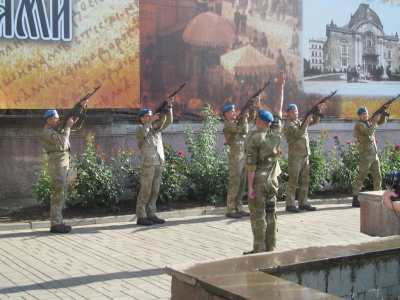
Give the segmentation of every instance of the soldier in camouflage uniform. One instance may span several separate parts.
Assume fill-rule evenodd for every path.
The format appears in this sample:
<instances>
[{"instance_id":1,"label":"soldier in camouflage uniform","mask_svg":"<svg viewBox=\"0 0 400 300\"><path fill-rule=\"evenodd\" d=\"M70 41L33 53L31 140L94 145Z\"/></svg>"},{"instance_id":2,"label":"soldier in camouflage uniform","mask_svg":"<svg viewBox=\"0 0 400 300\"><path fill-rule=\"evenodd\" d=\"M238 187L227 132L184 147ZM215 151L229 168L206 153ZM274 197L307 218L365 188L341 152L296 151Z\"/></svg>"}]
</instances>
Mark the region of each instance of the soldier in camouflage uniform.
<instances>
[{"instance_id":1,"label":"soldier in camouflage uniform","mask_svg":"<svg viewBox=\"0 0 400 300\"><path fill-rule=\"evenodd\" d=\"M139 116L141 124L136 128L136 137L141 157L142 164L141 171L141 180L140 178L141 187L138 194L136 208L137 224L148 226L154 223L161 224L166 220L156 217L156 201L158 197L162 176L163 164L165 163L164 152L162 141L161 131L168 127L173 122L172 107L174 98L168 98L167 101L166 113L160 118L160 114L152 114L151 109L144 109L139 112Z\"/></svg>"},{"instance_id":2,"label":"soldier in camouflage uniform","mask_svg":"<svg viewBox=\"0 0 400 300\"><path fill-rule=\"evenodd\" d=\"M245 156L245 146L246 136L248 132L248 122L254 119L255 115L256 115L253 109L250 113L247 110L240 119L236 123L236 116L235 105L228 105L223 108L222 112L224 113L225 119L223 131L226 141L230 148L228 157L229 161L229 179L227 197L227 206L226 217L233 218L240 218L243 216L250 216L250 213L243 210L242 199L246 181ZM249 120L248 119L251 113L251 116Z\"/></svg>"},{"instance_id":3,"label":"soldier in camouflage uniform","mask_svg":"<svg viewBox=\"0 0 400 300\"><path fill-rule=\"evenodd\" d=\"M250 215L251 224L253 235L253 250L242 253L249 254L276 250L277 220L275 211L276 203L276 196L279 186L278 177L281 172L278 160L280 151L281 135L281 125L283 97L283 88L285 83L286 75L284 71L280 71L279 76L275 81L278 89L276 103L274 109L274 115L264 110L259 110L256 122L257 131L253 132L248 139L246 146L246 164L248 180L248 191Z\"/></svg>"},{"instance_id":4,"label":"soldier in camouflage uniform","mask_svg":"<svg viewBox=\"0 0 400 300\"><path fill-rule=\"evenodd\" d=\"M71 118L65 121L66 122L64 128L59 133L59 116L56 110L48 110L44 116L46 123L41 136L43 148L48 155L48 169L51 179L51 186L52 196L50 206L50 232L55 233L69 233L72 227L63 223L62 210L67 199L68 183L68 177L70 158L70 144L69 140L70 132L70 127L74 124L74 120ZM87 104L88 100L81 102L82 108Z\"/></svg>"},{"instance_id":5,"label":"soldier in camouflage uniform","mask_svg":"<svg viewBox=\"0 0 400 300\"><path fill-rule=\"evenodd\" d=\"M354 130L354 134L359 144L359 169L357 177L353 185L353 190L352 192L353 196L352 207L360 207L360 203L358 199L358 193L361 189L369 171L371 171L373 179L374 190L377 191L381 190L381 186L382 178L380 168L380 164L377 152L377 148L374 134L377 126L381 125L387 121L387 117L383 117L379 114L374 117L370 124L368 121L368 111L364 105L357 111L359 119L356 124Z\"/></svg>"},{"instance_id":6,"label":"soldier in camouflage uniform","mask_svg":"<svg viewBox=\"0 0 400 300\"><path fill-rule=\"evenodd\" d=\"M300 212L301 210L314 211L317 209L307 203L307 197L309 186L309 159L310 151L307 127L318 123L321 118L317 115L311 115L304 121L303 126L301 126L302 122L298 117L298 110L296 104L289 104L286 109L288 117L284 126L284 132L288 145L288 174L289 178L286 191L286 211L293 212ZM299 209L295 205L295 195L298 186L298 195ZM320 104L319 109L321 109L324 104Z\"/></svg>"}]
</instances>

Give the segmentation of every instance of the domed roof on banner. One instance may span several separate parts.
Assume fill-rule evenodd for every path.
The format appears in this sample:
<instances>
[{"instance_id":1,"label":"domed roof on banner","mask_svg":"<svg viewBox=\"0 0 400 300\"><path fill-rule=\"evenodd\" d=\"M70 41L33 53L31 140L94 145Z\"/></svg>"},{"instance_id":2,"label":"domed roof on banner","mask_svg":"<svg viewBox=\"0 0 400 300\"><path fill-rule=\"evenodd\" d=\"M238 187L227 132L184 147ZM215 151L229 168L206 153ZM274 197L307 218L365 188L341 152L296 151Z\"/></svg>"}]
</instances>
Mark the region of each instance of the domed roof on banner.
<instances>
[{"instance_id":1,"label":"domed roof on banner","mask_svg":"<svg viewBox=\"0 0 400 300\"><path fill-rule=\"evenodd\" d=\"M238 49L232 51L221 56L221 64L227 72L233 75L244 75L265 74L269 72L275 72L277 68L277 63L273 60L267 57L258 50L251 45L249 43L248 45Z\"/></svg>"},{"instance_id":2,"label":"domed roof on banner","mask_svg":"<svg viewBox=\"0 0 400 300\"><path fill-rule=\"evenodd\" d=\"M376 12L369 7L369 4L360 4L360 5L356 12L352 15L349 23L347 27L350 29L355 29L363 23L367 22L371 22L375 24L377 26L383 31L383 26L379 17Z\"/></svg>"},{"instance_id":3,"label":"domed roof on banner","mask_svg":"<svg viewBox=\"0 0 400 300\"><path fill-rule=\"evenodd\" d=\"M198 15L190 21L185 30L183 34L183 40L187 43L193 46L208 47L226 47L232 45L236 37L233 26L228 21L217 14L212 12L205 12Z\"/></svg>"}]
</instances>

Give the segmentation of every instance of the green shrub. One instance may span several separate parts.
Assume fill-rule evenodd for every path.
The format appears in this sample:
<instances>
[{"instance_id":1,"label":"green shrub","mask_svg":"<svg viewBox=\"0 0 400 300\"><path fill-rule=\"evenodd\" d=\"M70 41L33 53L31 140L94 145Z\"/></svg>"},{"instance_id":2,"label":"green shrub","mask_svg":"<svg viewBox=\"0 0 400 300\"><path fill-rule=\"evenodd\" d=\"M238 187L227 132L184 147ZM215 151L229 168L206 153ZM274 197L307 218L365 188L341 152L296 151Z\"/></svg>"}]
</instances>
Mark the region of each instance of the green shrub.
<instances>
[{"instance_id":1,"label":"green shrub","mask_svg":"<svg viewBox=\"0 0 400 300\"><path fill-rule=\"evenodd\" d=\"M82 156L78 156L73 159L73 168L77 173L76 178L73 182L72 186L76 194L75 196L79 199L82 206L91 208L104 207L113 210L118 210L118 201L123 192L120 182L120 173L107 163L108 156L104 153L101 153L101 147L94 143L95 137L94 133L89 133L86 138L86 148L82 154Z\"/></svg>"},{"instance_id":2,"label":"green shrub","mask_svg":"<svg viewBox=\"0 0 400 300\"><path fill-rule=\"evenodd\" d=\"M37 177L37 181L31 187L35 196L36 196L37 201L46 205L50 205L52 197L51 186L51 178L48 169L48 157L47 153L43 150L43 152L41 160L42 166L40 171L35 173Z\"/></svg>"},{"instance_id":3,"label":"green shrub","mask_svg":"<svg viewBox=\"0 0 400 300\"><path fill-rule=\"evenodd\" d=\"M174 200L180 199L188 194L190 170L183 151L175 152L170 145L164 144L165 159L165 163L163 167L163 171L162 180L160 188L159 197L162 202L170 203Z\"/></svg>"},{"instance_id":4,"label":"green shrub","mask_svg":"<svg viewBox=\"0 0 400 300\"><path fill-rule=\"evenodd\" d=\"M230 148L224 147L222 151L217 150L216 145L219 123L219 119L212 111L208 104L203 111L206 118L200 132L196 138L195 138L192 130L186 125L184 130L186 143L191 160L189 164L191 169L190 178L194 186L194 193L197 199L204 199L213 204L223 201L226 196L228 183L228 160L227 155Z\"/></svg>"},{"instance_id":5,"label":"green shrub","mask_svg":"<svg viewBox=\"0 0 400 300\"><path fill-rule=\"evenodd\" d=\"M384 189L391 188L385 184L385 177L386 173L392 172L396 172L400 171L400 145L394 145L389 142L391 141L386 140L385 142L385 146L383 150L379 152L380 165L382 176L382 186Z\"/></svg>"},{"instance_id":6,"label":"green shrub","mask_svg":"<svg viewBox=\"0 0 400 300\"><path fill-rule=\"evenodd\" d=\"M310 166L310 180L308 194L312 195L318 190L324 186L326 182L330 181L330 176L329 169L327 161L327 153L324 148L324 142L327 140L328 132L327 130L322 130L322 134L318 135L316 140L310 140L309 144L310 148L309 164Z\"/></svg>"},{"instance_id":7,"label":"green shrub","mask_svg":"<svg viewBox=\"0 0 400 300\"><path fill-rule=\"evenodd\" d=\"M141 165L135 166L133 162L133 157L136 150L132 147L125 148L124 145L120 147L114 147L112 152L116 157L112 157L114 171L119 173L121 178L127 178L131 188L133 192L137 195L140 189L140 181Z\"/></svg>"},{"instance_id":8,"label":"green shrub","mask_svg":"<svg viewBox=\"0 0 400 300\"><path fill-rule=\"evenodd\" d=\"M335 190L340 191L351 192L353 183L357 177L359 166L359 148L358 143L352 141L348 141L346 145L341 144L339 138L335 135L335 144L334 148L337 152L333 152L331 167L332 171L332 184Z\"/></svg>"}]
</instances>

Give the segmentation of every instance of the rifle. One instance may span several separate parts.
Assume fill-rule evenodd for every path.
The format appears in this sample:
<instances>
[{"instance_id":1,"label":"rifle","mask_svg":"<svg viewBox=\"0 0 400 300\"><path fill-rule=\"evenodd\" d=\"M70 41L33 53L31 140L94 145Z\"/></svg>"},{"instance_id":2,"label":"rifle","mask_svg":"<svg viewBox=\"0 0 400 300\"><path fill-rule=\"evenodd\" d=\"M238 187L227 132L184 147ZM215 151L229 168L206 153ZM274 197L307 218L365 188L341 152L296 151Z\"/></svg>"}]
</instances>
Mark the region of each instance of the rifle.
<instances>
[{"instance_id":1,"label":"rifle","mask_svg":"<svg viewBox=\"0 0 400 300\"><path fill-rule=\"evenodd\" d=\"M303 126L307 118L311 115L317 115L320 117L324 117L324 115L320 113L319 109L319 105L324 103L329 99L335 94L336 94L337 90L333 92L332 91L330 95L322 99L316 104L313 106L311 110L307 112L301 124L300 128Z\"/></svg>"},{"instance_id":2,"label":"rifle","mask_svg":"<svg viewBox=\"0 0 400 300\"><path fill-rule=\"evenodd\" d=\"M67 114L59 131L60 134L61 132L64 128L67 120L73 117L77 117L75 121L79 119L79 117L87 118L86 117L86 112L87 106L86 104L84 109L81 105L81 103L84 101L88 100L100 87L100 85L96 87L95 87L93 92L86 95L75 104L71 111ZM82 110L85 109L85 113L83 114L82 115ZM79 129L78 130L82 127L83 123L83 121Z\"/></svg>"},{"instance_id":3,"label":"rifle","mask_svg":"<svg viewBox=\"0 0 400 300\"><path fill-rule=\"evenodd\" d=\"M380 107L377 111L374 112L372 116L368 119L368 122L371 122L374 117L380 114L381 114L385 117L389 117L389 113L386 112L386 109L390 107L393 102L398 98L400 97L400 94L398 94L397 97L395 97L391 99Z\"/></svg>"},{"instance_id":4,"label":"rifle","mask_svg":"<svg viewBox=\"0 0 400 300\"><path fill-rule=\"evenodd\" d=\"M167 101L165 100L164 100L160 106L154 111L154 114L160 113L164 111L164 110L167 105ZM185 83L183 83L183 84L179 86L180 87L165 99L167 99L174 97L185 85Z\"/></svg>"},{"instance_id":5,"label":"rifle","mask_svg":"<svg viewBox=\"0 0 400 300\"><path fill-rule=\"evenodd\" d=\"M255 109L255 106L253 106L253 99L259 96L264 89L268 86L270 82L266 82L264 86L257 91L246 103L242 108L241 107L240 113L236 118L236 120L240 120L240 119L243 115L248 109Z\"/></svg>"}]
</instances>

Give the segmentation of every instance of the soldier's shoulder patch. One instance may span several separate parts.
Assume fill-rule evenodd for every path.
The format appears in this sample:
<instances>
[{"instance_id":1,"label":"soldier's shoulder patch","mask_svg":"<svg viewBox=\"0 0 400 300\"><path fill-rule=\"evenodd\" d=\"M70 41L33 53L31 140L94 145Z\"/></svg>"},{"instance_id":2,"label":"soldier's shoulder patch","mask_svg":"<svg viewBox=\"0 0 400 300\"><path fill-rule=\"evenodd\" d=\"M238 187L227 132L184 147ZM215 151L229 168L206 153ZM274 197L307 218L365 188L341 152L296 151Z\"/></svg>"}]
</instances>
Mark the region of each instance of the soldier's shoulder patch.
<instances>
[{"instance_id":1,"label":"soldier's shoulder patch","mask_svg":"<svg viewBox=\"0 0 400 300\"><path fill-rule=\"evenodd\" d=\"M246 161L247 164L252 164L253 153L251 152L247 152Z\"/></svg>"}]
</instances>

